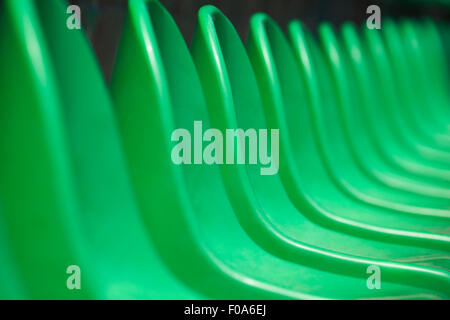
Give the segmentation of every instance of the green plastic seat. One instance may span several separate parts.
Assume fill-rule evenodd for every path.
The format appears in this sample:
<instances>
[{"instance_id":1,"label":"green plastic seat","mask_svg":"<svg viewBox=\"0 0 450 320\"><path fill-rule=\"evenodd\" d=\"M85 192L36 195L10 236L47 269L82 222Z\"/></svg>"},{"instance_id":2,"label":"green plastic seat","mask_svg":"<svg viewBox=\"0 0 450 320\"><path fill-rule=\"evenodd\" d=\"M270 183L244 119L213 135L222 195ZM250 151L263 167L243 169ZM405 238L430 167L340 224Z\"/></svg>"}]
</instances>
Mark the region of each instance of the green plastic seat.
<instances>
[{"instance_id":1,"label":"green plastic seat","mask_svg":"<svg viewBox=\"0 0 450 320\"><path fill-rule=\"evenodd\" d=\"M10 107L2 119L5 125L2 134L18 148L2 144L2 158L13 165L17 163L17 170L1 170L2 190L1 197L5 209L2 215L16 265L30 298L74 299L79 298L114 299L138 299L171 298L190 299L203 297L185 286L173 276L161 261L152 244L134 202L125 168L108 93L93 56L82 33L57 26L66 22L65 7L60 0L36 1L36 11L31 1L20 0L6 2L8 16L17 19L14 31L7 40L17 44L17 51L10 50L10 56L2 56L4 62L18 67L13 69L22 80L12 78L2 96ZM78 265L81 270L81 290L69 290L66 286L66 270L69 265ZM21 100L16 99L24 89L29 93ZM25 193L27 201L19 200ZM71 68L67 67L68 58Z\"/></svg>"},{"instance_id":2,"label":"green plastic seat","mask_svg":"<svg viewBox=\"0 0 450 320\"><path fill-rule=\"evenodd\" d=\"M430 197L389 186L377 178L386 175L366 153L368 148L367 141L364 141L364 119L358 118L361 107L357 97L358 93L353 91L355 87L350 84L351 78L347 72L348 67L343 60L342 50L338 43L337 38L330 24L323 24L319 29L321 45L325 58L324 70L321 77L322 83L321 87L330 86L329 92L325 92L327 99L323 105L323 117L328 135L327 144L330 163L337 178L343 185L343 189L356 198L381 207L407 213L444 217L450 217L448 193L442 192L443 199L439 201ZM314 56L319 60L320 52ZM444 225L449 222L444 220Z\"/></svg>"},{"instance_id":3,"label":"green plastic seat","mask_svg":"<svg viewBox=\"0 0 450 320\"><path fill-rule=\"evenodd\" d=\"M67 176L68 163L58 99L55 95L55 80L51 67L47 49L44 45L42 33L32 1L2 1L0 61L2 71L0 75L2 107L1 125L2 131L2 140L0 152L3 163L0 170L0 194L2 206L1 214L3 235L2 239L9 248L9 260L6 264L14 267L24 286L22 293L24 297L68 297L71 292L65 288L66 277L65 269L79 259L85 253L75 230L79 226L74 214L75 202ZM19 289L20 283L10 285ZM71 297L83 296L76 292Z\"/></svg>"},{"instance_id":4,"label":"green plastic seat","mask_svg":"<svg viewBox=\"0 0 450 320\"><path fill-rule=\"evenodd\" d=\"M362 39L363 47L369 62L366 64L370 71L374 76L372 83L379 86L380 105L386 114L385 121L379 123L379 129L377 133L381 137L387 137L382 139L386 152L391 155L391 160L394 165L422 178L440 187L449 188L449 180L447 176L448 171L445 166L437 167L434 161L421 152L420 146L416 140L412 139L406 118L408 118L410 114L403 114L401 108L402 103L413 103L407 93L405 102L403 102L405 95L401 93L408 91L405 83L396 80L398 73L393 69L399 69L399 66L394 66L383 43L380 33L365 30Z\"/></svg>"},{"instance_id":5,"label":"green plastic seat","mask_svg":"<svg viewBox=\"0 0 450 320\"><path fill-rule=\"evenodd\" d=\"M336 237L336 233L325 230L301 217L287 196L278 176L260 175L261 166L249 165L246 170L237 166L229 166L221 169L229 195L242 226L258 244L270 252L287 260L342 274L362 275L369 264L380 263L386 266L386 275L395 281L400 279L394 276L396 267L388 267L385 262L358 258L333 251L348 252L348 248L335 243L344 244L358 239L342 236L338 240L325 242L320 240ZM200 46L196 37L191 47L207 97L210 92L208 107L212 120L213 126L222 130L226 128L261 129L266 127L262 107L255 89L255 79L247 74L246 59L244 52L239 53L239 38L228 21L222 22L217 12L214 18L218 40L216 46L209 49L210 60L220 48L223 55L224 65L217 63L217 67L224 75L219 83L213 86L214 80L208 61L208 56L204 53L206 45ZM255 47L258 43L268 43L263 37L265 15L256 15L251 22L251 33L247 44L250 57L257 54ZM381 257L369 247L374 242L364 241L353 247L364 246L365 250L362 256ZM386 245L383 253L395 255L395 249ZM313 206L303 206L303 210L314 210ZM403 250L397 247L397 254ZM208 39L216 39L213 35ZM214 8L209 9L215 13Z\"/></svg>"},{"instance_id":6,"label":"green plastic seat","mask_svg":"<svg viewBox=\"0 0 450 320\"><path fill-rule=\"evenodd\" d=\"M442 136L437 135L436 140L438 144L448 146L450 141L450 125L448 124L450 121L450 112L448 107L450 103L449 86L449 80L446 71L448 68L448 64L446 60L441 38L436 25L430 18L422 20L420 24L416 23L415 28L418 39L418 45L422 58L425 62L426 75L429 77L435 77L436 81L436 86L428 85L429 94L435 98L438 102L438 108L434 111L442 114L438 116L447 121L447 125L443 129L444 132Z\"/></svg>"},{"instance_id":7,"label":"green plastic seat","mask_svg":"<svg viewBox=\"0 0 450 320\"><path fill-rule=\"evenodd\" d=\"M449 185L441 181L437 181L409 170L396 160L399 157L408 157L401 144L403 137L396 127L391 120L394 116L389 98L393 96L392 86L383 86L380 82L389 80L389 69L383 68L383 64L378 63L380 67L380 74L371 61L371 55L367 53L356 32L356 28L351 24L347 23L342 26L341 31L342 43L345 50L344 58L347 58L351 75L348 79L353 81L352 85L356 87L354 97L358 99L359 107L355 112L359 111L363 117L366 126L364 132L360 132L361 135L367 135L367 142L366 152L374 159L378 158L377 167L384 167L377 175L381 181L389 185L438 198L447 198ZM380 56L377 62L383 61ZM393 180L392 173L396 176Z\"/></svg>"},{"instance_id":8,"label":"green plastic seat","mask_svg":"<svg viewBox=\"0 0 450 320\"><path fill-rule=\"evenodd\" d=\"M288 193L293 201L300 210L303 203L301 199L305 198L304 192L308 189L304 189L300 186L306 181L310 181L311 194L306 197L314 208L319 209L310 216L316 222L325 226L334 228L339 227L338 230L352 233L361 236L370 234L376 238L386 240L390 238L395 241L400 241L412 235L407 232L391 230L387 232L381 232L382 229L374 228L373 225L357 222L353 218L361 216L360 207L366 208L356 203L354 207L353 202L346 198L336 187L330 180L327 175L325 168L317 172L311 171L311 169L317 169L322 168L316 165L321 163L320 158L315 158L309 166L306 157L314 155L318 156L318 153L310 152L294 157L302 160L299 164L306 167L301 173L305 176L300 180L293 163L288 167L290 171L286 178L291 180L283 183L287 185ZM302 101L302 99L298 94L302 91L291 89L292 95L297 94L297 97L288 99L290 105L292 110L296 110L296 101ZM391 219L392 223L391 227L396 225L401 220L398 216L396 217L391 214L386 212L386 217L385 222ZM342 219L342 218L333 213L343 209L347 216L354 214L352 219ZM327 183L330 184L331 189L326 191L326 196L320 197L320 194L324 192L323 186ZM423 243L423 235L416 234L412 238L416 241L420 238L419 242ZM435 242L436 238L431 235L426 236L431 242ZM441 244L438 247L444 248L449 246L444 242L437 241ZM347 201L350 206L346 208L342 205L342 201ZM281 152L280 161L283 161L287 156ZM303 119L299 116L290 116L289 119ZM291 127L307 128L303 125L297 125ZM339 198L330 195L331 190L336 194ZM376 219L371 221L380 223L383 219ZM257 79L261 79L262 75L257 73ZM271 117L266 114L266 117L270 123ZM367 218L372 219L372 214L368 214ZM296 149L292 147L297 152L301 152L302 149ZM286 80L286 83L291 83L293 80ZM300 140L300 137L308 135L299 135L297 140ZM286 69L292 71L292 67ZM280 173L283 179L282 170ZM321 172L321 176L316 176ZM363 209L368 213L368 209ZM291 150L291 148L286 148L287 150ZM446 236L440 239L446 239ZM353 210L347 209L352 207ZM306 177L310 174L310 178ZM282 169L283 164L280 164ZM267 90L261 90L264 92ZM274 127L280 127L278 125ZM295 182L292 182L293 178Z\"/></svg>"},{"instance_id":9,"label":"green plastic seat","mask_svg":"<svg viewBox=\"0 0 450 320\"><path fill-rule=\"evenodd\" d=\"M447 153L441 151L446 149L440 149L436 144L436 140L435 133L442 133L442 130L437 132L433 132L431 116L432 112L427 110L427 100L419 93L423 91L420 79L414 80L417 75L414 60L412 56L417 46L410 46L417 41L410 34L402 35L397 25L388 19L385 24L385 28L382 34L389 57L398 90L400 101L398 107L407 127L409 130L406 136L410 139L415 138L413 143L419 146L418 150L422 156L432 161L432 166L442 170L443 178L448 180L449 176L449 166Z\"/></svg>"},{"instance_id":10,"label":"green plastic seat","mask_svg":"<svg viewBox=\"0 0 450 320\"><path fill-rule=\"evenodd\" d=\"M259 248L246 234L239 223L236 209L227 187L226 176L227 168L207 165L174 165L171 160L171 134L176 127L192 129L194 120L202 120L204 129L209 127L208 115L199 80L183 39L170 16L155 2L148 2L149 16L144 15L146 5L141 1L130 1L130 12L134 14L136 33L126 27L112 84L112 90L135 191L146 220L146 224L158 245L161 254L173 272L190 285L214 297L286 297L296 298L317 297L333 298L337 296L339 288L365 286L365 280L344 276L339 276L304 266L297 265L278 259ZM222 52L213 39L218 37L224 45L225 33L216 34L226 21L213 7L208 6L201 9L199 15L199 26L193 41L192 50L202 82L209 111L211 102L222 89L214 60L210 54L215 51L222 57ZM398 294L406 294L408 286L387 283L392 291ZM328 289L321 286L326 280L335 281L336 287ZM209 90L205 88L204 78L206 70L211 79ZM365 290L347 292L348 296L360 296ZM437 295L435 291L420 290L425 294ZM246 57L242 43L239 56ZM203 70L198 61L204 61ZM233 40L238 40L234 30ZM246 70L252 70L248 63Z\"/></svg>"},{"instance_id":11,"label":"green plastic seat","mask_svg":"<svg viewBox=\"0 0 450 320\"><path fill-rule=\"evenodd\" d=\"M434 94L435 98L440 100L440 107L437 111L442 114L443 119L450 121L450 111L448 107L450 103L450 87L449 78L447 74L448 66L445 55L445 51L442 38L439 32L437 25L431 19L427 18L419 24L417 26L419 37L418 45L423 55L427 68L429 79L436 79L434 87L430 85L428 88ZM438 144L442 140L447 141L442 143L447 144L449 134L444 133L443 137L439 135L435 138ZM447 125L447 131L450 132L450 125Z\"/></svg>"},{"instance_id":12,"label":"green plastic seat","mask_svg":"<svg viewBox=\"0 0 450 320\"><path fill-rule=\"evenodd\" d=\"M356 27L350 23L345 23L341 29L342 61L348 71L347 81L351 87L355 88L352 94L352 98L355 102L351 111L352 118L348 117L343 118L347 121L347 127L354 130L350 136L354 140L356 151L364 150L364 155L360 156L361 161L368 157L374 165L370 168L366 168L380 181L390 186L439 199L448 199L449 195L449 190L444 183L438 184L432 180L409 171L399 165L393 158L389 152L389 147L396 148L392 141L392 133L384 117L380 118L380 110L386 103L382 93L381 85L371 64L368 55L365 51L357 34ZM350 120L358 116L358 121ZM442 204L448 204L448 200Z\"/></svg>"},{"instance_id":13,"label":"green plastic seat","mask_svg":"<svg viewBox=\"0 0 450 320\"><path fill-rule=\"evenodd\" d=\"M244 121L243 128L266 128L264 121L257 122L258 106L257 96L252 96L255 80L247 70L245 53L239 53L239 38L228 20L224 20L221 14L212 7L208 9L212 18L208 21L204 21L205 29L210 28L212 20L216 29L216 35L210 33L199 41L198 32L194 38L191 50L201 79L213 125L223 131L227 128L234 128L241 127L239 120ZM306 245L282 234L272 222L280 212L279 204L292 210L292 205L278 200L286 198L285 194L279 189L272 187L277 185L277 179L272 179L265 177L261 180L260 170L254 166L249 181L244 170L236 166L224 166L221 171L230 197L241 224L250 236L265 249L288 260L303 264L311 264L317 261L316 268L326 268L326 261L331 261L333 253ZM346 273L340 266L349 265L350 268L360 269L363 261L341 255L333 260L335 272ZM255 199L251 187L263 195ZM215 67L219 71L216 79L212 74ZM263 213L272 214L273 218L264 217ZM239 116L236 119L234 113ZM200 23L202 22L200 12ZM295 228L291 225L291 230ZM217 53L221 51L222 55Z\"/></svg>"},{"instance_id":14,"label":"green plastic seat","mask_svg":"<svg viewBox=\"0 0 450 320\"><path fill-rule=\"evenodd\" d=\"M432 76L436 75L438 80L436 84L442 89L436 93L438 94L442 94L443 106L445 107L440 111L444 112L444 117L450 118L450 111L444 106L450 104L450 79L448 73L450 69L450 64L448 61L448 47L450 40L448 33L448 25L435 23L430 19L426 19L424 23L424 31L427 33L423 33L421 39L423 40L422 49L428 64L432 64L434 66L429 69L435 72ZM450 130L450 125L447 129Z\"/></svg>"},{"instance_id":15,"label":"green plastic seat","mask_svg":"<svg viewBox=\"0 0 450 320\"><path fill-rule=\"evenodd\" d=\"M0 299L4 300L9 299L25 299L29 297L25 292L24 285L20 276L17 271L17 268L12 251L12 247L10 241L6 235L5 225L1 218L5 213L6 208L2 205L0 209L0 284ZM0 7L0 48L5 48L4 41L14 37L13 32L15 22L11 15L6 16L6 7L4 2L0 2ZM17 48L19 42L15 41L11 43L11 52L0 49L0 58L10 58L10 54L14 52ZM8 88L6 82L12 80L7 78L12 74L4 72L0 77L0 86L5 89ZM6 123L6 115L5 108L1 108L3 111L0 117L2 123ZM2 147L0 151L3 155L5 147ZM2 69L6 66L0 62L0 66ZM0 182L0 187L3 188L3 184ZM5 94L0 94L3 98ZM8 38L5 36L9 34Z\"/></svg>"},{"instance_id":16,"label":"green plastic seat","mask_svg":"<svg viewBox=\"0 0 450 320\"><path fill-rule=\"evenodd\" d=\"M437 132L441 132L444 137L450 138L448 128L450 121L446 116L448 111L440 111L442 107L440 99L436 98L436 91L439 92L435 87L431 87L433 81L429 81L428 69L423 54L421 50L420 41L417 28L411 20L402 20L398 25L400 36L402 37L404 49L404 56L411 67L408 69L410 73L415 79L416 90L413 91L417 97L419 103L416 104L418 113L421 117L421 123L428 124L428 131L432 136L431 146L438 152L442 153L441 158L450 168L450 140L438 139L434 136ZM436 77L437 83L443 83L442 79ZM448 104L443 109L448 110Z\"/></svg>"},{"instance_id":17,"label":"green plastic seat","mask_svg":"<svg viewBox=\"0 0 450 320\"><path fill-rule=\"evenodd\" d=\"M318 176L319 172L311 172L311 168L316 168L320 162L320 158L310 158L314 153L311 147L315 145L311 139L311 134L312 128L310 129L307 124L309 123L308 119L309 117L308 112L302 115L293 113L285 117L295 119L298 125L288 129L297 128L298 137L297 141L301 142L303 147L298 149L294 148L285 148L288 150L295 150L297 153L296 158L302 159L301 168L298 172L298 180L294 181L299 185L293 185L292 180L288 181L287 190L291 186L302 192L289 194L293 197L293 201L302 212L312 220L318 223L326 226L335 227L342 232L355 232L356 230L350 231L348 225L342 223L342 228L337 228L334 219L329 219L330 217L335 218L333 213L321 206L315 201L311 201L318 190L309 194L308 185L311 190L314 187L323 189L325 178L319 179L323 176ZM276 128L282 128L279 124L271 123L271 119L283 118L283 108L279 101L283 97L278 96L272 97L268 93L276 90L269 87L275 80L270 78L267 74L266 68L273 73L275 69L275 64L264 68L264 64L268 61L266 57L270 55L269 47L266 43L263 50L259 49L265 53L257 53L254 48L255 44L263 42L253 40L255 34L259 34L255 31L250 35L253 36L251 44L252 51L248 51L254 67L261 90L263 99L267 103L268 107L272 108L281 114L276 116L272 113L266 113L266 117L271 127ZM289 59L289 49L281 50L284 46L285 49L287 45L281 46L283 37L280 31L277 32L278 43L276 48L285 54L283 55L278 52L278 58L281 62L278 66L282 72L278 79L282 85L278 89L287 87L288 92L291 96L283 102L292 106L292 112L299 110L294 108L299 101L304 101L305 97L299 97L299 93L304 92L300 86L300 81L291 70L296 68L295 62L288 63ZM302 37L301 29L293 29L296 36L299 31L299 37ZM281 153L280 159L286 159L290 154ZM290 171L286 178L291 179L293 175ZM321 204L328 198L324 196L320 203ZM307 112L306 107L301 109L302 112ZM264 81L269 84L264 85L263 79L268 79ZM283 177L283 171L280 171L281 176ZM282 162L280 170L283 170ZM297 82L296 87L292 84ZM298 122L302 120L307 123ZM267 198L269 193L265 192ZM298 133L302 129L302 134ZM340 222L343 220L336 218ZM263 36L257 36L258 39ZM329 192L327 192L328 196L329 199ZM272 217L272 220L277 219ZM295 93L296 98L293 97Z\"/></svg>"},{"instance_id":18,"label":"green plastic seat","mask_svg":"<svg viewBox=\"0 0 450 320\"><path fill-rule=\"evenodd\" d=\"M0 299L417 299L450 299L450 238L448 227L450 193L448 79L445 71L445 36L432 21L387 23L390 35L364 31L360 35L352 24L346 24L337 36L329 24L322 24L317 41L297 20L288 25L289 42L279 27L266 14L255 14L250 21L250 32L245 48L231 22L216 8L208 5L199 10L198 23L190 51L170 14L155 0L130 0L110 89L106 85L83 31L66 29L66 1L57 0L6 0L0 3L0 100L3 106L1 115L0 172ZM175 164L173 160L179 127L192 133L192 155L206 153L217 140L203 141L204 152L196 143L194 121L202 121L202 131L216 127L225 136L225 129L279 129L280 151L279 172L274 175L260 175L268 164ZM70 264L81 268L81 290L70 290L66 284ZM382 290L370 290L367 285L369 266L381 268ZM376 114L379 102L385 114ZM437 79L433 86L427 78Z\"/></svg>"},{"instance_id":19,"label":"green plastic seat","mask_svg":"<svg viewBox=\"0 0 450 320\"><path fill-rule=\"evenodd\" d=\"M6 239L5 234L6 234L2 225L0 232L0 259L1 263L0 272L0 300L28 299L29 297L25 292L25 284L21 281L23 281L17 271L16 266L8 239Z\"/></svg>"},{"instance_id":20,"label":"green plastic seat","mask_svg":"<svg viewBox=\"0 0 450 320\"><path fill-rule=\"evenodd\" d=\"M302 270L293 265L272 257L257 247L240 228L227 197L216 167L201 165L178 167L171 161L171 134L176 127L192 128L194 120L204 120L207 127L207 115L200 83L186 45L172 18L156 1L131 0L128 5L129 16L125 26L111 85L111 90L121 131L122 139L137 200L142 211L145 225L157 245L160 254L172 272L190 286L213 298L310 298L315 296L301 292L299 278ZM270 279L275 269L280 276L275 279Z\"/></svg>"}]
</instances>

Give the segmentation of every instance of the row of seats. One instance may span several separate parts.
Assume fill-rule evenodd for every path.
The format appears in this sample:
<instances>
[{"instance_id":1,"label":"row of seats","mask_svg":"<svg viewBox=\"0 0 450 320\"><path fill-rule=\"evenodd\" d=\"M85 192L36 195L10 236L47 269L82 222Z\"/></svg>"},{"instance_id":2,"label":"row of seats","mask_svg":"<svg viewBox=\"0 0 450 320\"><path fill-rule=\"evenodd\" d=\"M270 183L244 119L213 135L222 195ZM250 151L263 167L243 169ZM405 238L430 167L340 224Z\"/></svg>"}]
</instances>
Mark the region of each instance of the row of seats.
<instances>
[{"instance_id":1,"label":"row of seats","mask_svg":"<svg viewBox=\"0 0 450 320\"><path fill-rule=\"evenodd\" d=\"M439 29L432 20L395 22L384 18L381 31L346 23L337 29L324 22L314 35L298 21L291 21L285 32L267 15L259 12L251 18L248 38L244 45L230 21L213 5L200 8L197 27L189 49L171 15L157 1L129 0L111 84L108 89L83 31L66 28L67 4L60 0L4 0L0 7L0 299L361 299L384 298L409 299L448 299L450 295L450 102L448 72L443 41L449 34L448 25ZM194 121L202 121L204 128L279 129L279 172L275 175L260 175L261 165L175 165L171 159L171 134L177 127L192 130ZM68 287L68 266L80 267L81 289ZM369 284L373 270L378 270L380 283L375 288Z\"/></svg>"}]
</instances>

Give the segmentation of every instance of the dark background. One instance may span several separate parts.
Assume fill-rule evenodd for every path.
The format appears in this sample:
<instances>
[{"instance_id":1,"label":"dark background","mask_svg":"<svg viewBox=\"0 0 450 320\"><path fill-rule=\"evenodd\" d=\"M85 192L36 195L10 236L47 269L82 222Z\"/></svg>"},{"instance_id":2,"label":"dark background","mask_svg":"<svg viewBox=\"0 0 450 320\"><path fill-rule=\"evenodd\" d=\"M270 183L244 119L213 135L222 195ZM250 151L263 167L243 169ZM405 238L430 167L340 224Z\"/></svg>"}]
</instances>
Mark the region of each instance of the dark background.
<instances>
[{"instance_id":1,"label":"dark background","mask_svg":"<svg viewBox=\"0 0 450 320\"><path fill-rule=\"evenodd\" d=\"M251 15L257 12L265 12L273 18L284 28L291 19L301 19L313 32L317 26L321 21L329 21L337 25L346 20L350 20L360 24L364 23L367 17L366 8L373 3L381 8L381 16L394 18L431 16L436 20L443 20L450 21L450 0L408 0L382 0L376 1L364 0L225 0L159 0L172 15L189 45L196 25L197 13L200 7L207 4L212 4L219 8L230 20L243 40L245 40L248 30L248 23ZM82 24L94 49L106 79L109 81L113 67L116 51L119 43L123 21L126 14L127 0L70 0L69 2L80 6L82 14Z\"/></svg>"}]
</instances>

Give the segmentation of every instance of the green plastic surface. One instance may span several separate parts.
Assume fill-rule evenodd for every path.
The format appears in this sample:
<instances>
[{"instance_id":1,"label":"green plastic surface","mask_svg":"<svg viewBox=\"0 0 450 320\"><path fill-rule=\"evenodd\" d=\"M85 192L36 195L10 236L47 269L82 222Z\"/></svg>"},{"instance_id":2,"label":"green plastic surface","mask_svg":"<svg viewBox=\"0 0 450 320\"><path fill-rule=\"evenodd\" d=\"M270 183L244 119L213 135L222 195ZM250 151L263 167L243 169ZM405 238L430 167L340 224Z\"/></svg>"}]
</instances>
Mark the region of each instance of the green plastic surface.
<instances>
[{"instance_id":1,"label":"green plastic surface","mask_svg":"<svg viewBox=\"0 0 450 320\"><path fill-rule=\"evenodd\" d=\"M291 21L285 33L267 14L257 13L250 20L249 35L244 45L230 21L215 6L207 5L199 10L197 27L189 49L171 15L157 1L129 0L110 88L105 85L97 61L82 30L66 29L66 2L59 0L6 0L0 3L0 99L1 103L0 182L0 299L450 299L450 101L448 65L448 28L429 19L392 21L384 18L381 30L368 30L347 22L338 28L322 22L315 37L298 21ZM171 158L174 129L186 128L194 138L194 121L202 121L202 129L279 129L279 172L274 175L261 175L262 164L174 164ZM81 267L81 289L68 290L66 268L72 265ZM367 285L370 267L381 268L381 288L371 290Z\"/></svg>"}]
</instances>

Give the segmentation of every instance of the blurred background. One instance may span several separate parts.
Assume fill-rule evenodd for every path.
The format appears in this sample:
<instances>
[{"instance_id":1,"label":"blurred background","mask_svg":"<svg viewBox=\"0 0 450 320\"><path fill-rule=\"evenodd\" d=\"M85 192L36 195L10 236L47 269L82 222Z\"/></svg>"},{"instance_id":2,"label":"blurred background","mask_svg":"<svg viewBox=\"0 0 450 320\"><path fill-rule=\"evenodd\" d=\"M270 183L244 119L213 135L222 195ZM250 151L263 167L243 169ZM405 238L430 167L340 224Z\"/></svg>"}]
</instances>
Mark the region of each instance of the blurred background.
<instances>
[{"instance_id":1,"label":"blurred background","mask_svg":"<svg viewBox=\"0 0 450 320\"><path fill-rule=\"evenodd\" d=\"M159 0L173 16L188 44L189 44L195 29L198 10L204 5L211 4L217 7L228 17L235 27L244 42L247 35L249 19L255 12L264 12L268 14L278 22L283 29L291 19L300 19L314 32L321 21L328 21L338 25L344 21L351 20L358 24L364 23L369 15L366 12L367 7L374 4L379 6L381 10L381 17L401 18L406 17L418 18L428 16L437 21L443 21L450 22L450 0L382 0L378 1L368 0ZM69 2L80 6L82 14L82 23L96 54L106 79L109 82L113 67L117 48L120 40L122 26L126 13L127 0L70 0Z\"/></svg>"}]
</instances>

